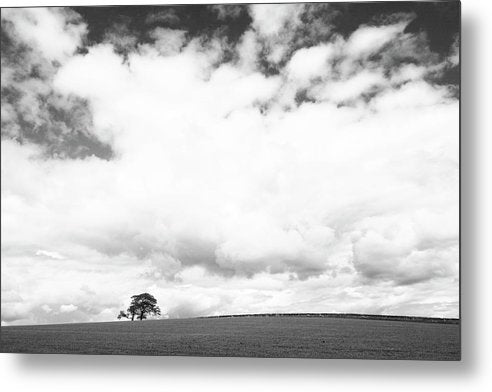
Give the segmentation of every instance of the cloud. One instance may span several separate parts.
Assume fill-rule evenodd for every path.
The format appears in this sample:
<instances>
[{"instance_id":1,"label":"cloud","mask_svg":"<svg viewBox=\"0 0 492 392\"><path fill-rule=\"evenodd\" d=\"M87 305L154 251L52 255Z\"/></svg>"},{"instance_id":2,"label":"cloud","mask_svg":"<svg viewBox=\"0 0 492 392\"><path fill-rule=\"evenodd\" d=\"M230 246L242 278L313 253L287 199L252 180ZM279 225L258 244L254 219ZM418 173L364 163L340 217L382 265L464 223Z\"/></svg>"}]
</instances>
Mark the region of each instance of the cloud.
<instances>
[{"instance_id":1,"label":"cloud","mask_svg":"<svg viewBox=\"0 0 492 392\"><path fill-rule=\"evenodd\" d=\"M39 250L35 252L36 256L41 256L48 257L53 259L60 260L64 259L64 257L58 253L56 252L52 252L43 250Z\"/></svg>"},{"instance_id":2,"label":"cloud","mask_svg":"<svg viewBox=\"0 0 492 392\"><path fill-rule=\"evenodd\" d=\"M155 40L154 44L155 48L160 52L158 53L165 55L178 53L179 51L185 43L186 39L186 31L180 30L174 30L162 28L159 27L151 31L150 36Z\"/></svg>"},{"instance_id":3,"label":"cloud","mask_svg":"<svg viewBox=\"0 0 492 392\"><path fill-rule=\"evenodd\" d=\"M300 4L278 4L280 5L272 4L254 4L250 6L250 13L253 20L252 25L262 36L273 36L278 35L284 31L290 24L294 25L299 23L299 17L303 9L304 5Z\"/></svg>"},{"instance_id":4,"label":"cloud","mask_svg":"<svg viewBox=\"0 0 492 392\"><path fill-rule=\"evenodd\" d=\"M330 71L330 65L329 61L332 56L335 49L333 44L322 44L314 47L300 49L294 53L286 66L287 71L290 78L297 79L304 83L313 79L314 78L324 76Z\"/></svg>"},{"instance_id":5,"label":"cloud","mask_svg":"<svg viewBox=\"0 0 492 392\"><path fill-rule=\"evenodd\" d=\"M406 64L401 67L395 72L393 74L391 78L391 82L397 84L405 83L406 82L418 80L423 78L428 72L428 68L423 66L418 66L414 64Z\"/></svg>"},{"instance_id":6,"label":"cloud","mask_svg":"<svg viewBox=\"0 0 492 392\"><path fill-rule=\"evenodd\" d=\"M52 308L48 305L45 304L41 306L41 308L44 312L49 313L53 312L52 311Z\"/></svg>"},{"instance_id":7,"label":"cloud","mask_svg":"<svg viewBox=\"0 0 492 392\"><path fill-rule=\"evenodd\" d=\"M403 32L404 29L410 20L386 26L363 26L358 28L358 30L353 33L347 43L346 51L349 56L358 58L361 57L365 57L375 53L381 49L392 40L397 37L398 34Z\"/></svg>"},{"instance_id":8,"label":"cloud","mask_svg":"<svg viewBox=\"0 0 492 392\"><path fill-rule=\"evenodd\" d=\"M339 103L359 98L364 94L370 93L374 89L385 85L386 81L385 77L379 72L363 70L357 74L347 79L332 82L326 84L318 91L314 94L317 99L322 100L330 100Z\"/></svg>"},{"instance_id":9,"label":"cloud","mask_svg":"<svg viewBox=\"0 0 492 392\"><path fill-rule=\"evenodd\" d=\"M405 216L399 215L374 218L367 218L361 225L362 230L359 238L354 239L354 266L366 279L392 281L397 284L410 284L428 280L438 277L454 277L457 273L458 260L457 237L457 223L458 211L456 210L451 213L447 211L439 213L428 211L419 211L413 216ZM443 222L444 227L437 227L430 222Z\"/></svg>"},{"instance_id":10,"label":"cloud","mask_svg":"<svg viewBox=\"0 0 492 392\"><path fill-rule=\"evenodd\" d=\"M261 59L262 45L257 34L252 30L248 30L243 33L235 49L237 58L237 66L242 70L246 72L254 72L259 70L260 66Z\"/></svg>"},{"instance_id":11,"label":"cloud","mask_svg":"<svg viewBox=\"0 0 492 392\"><path fill-rule=\"evenodd\" d=\"M234 47L219 35L194 37L181 26L166 27L150 26L144 33L151 41L131 44L132 49L122 52L118 42L108 38L77 51L89 26L66 11L42 9L54 20L61 20L57 34L68 36L57 52L59 65L50 63L56 51L38 50L29 35L21 35L24 16L9 14L7 26L15 44L2 68L2 83L16 93L2 94L2 119L8 126L2 126L2 320L5 324L113 320L134 293L151 292L156 296L167 318L230 313L289 312L353 312L456 316L458 307L458 143L459 107L452 88L428 79L454 60L434 56L423 35L405 33L401 14L380 25L361 25L348 34L337 33L332 25L313 35L322 42L307 42L302 33L309 21L319 21L323 13L301 5L275 6L275 20L267 21L268 5L250 7L252 21ZM65 127L55 138L48 131L38 138L23 136L30 123L48 128ZM74 152L68 154L67 136L75 133L93 141L85 153L80 152L81 136L70 140ZM21 55L28 61L25 71L12 60ZM96 146L108 146L111 154L98 154ZM267 72L265 62L273 62L277 72ZM400 61L401 49L411 61ZM30 75L35 64L41 77Z\"/></svg>"},{"instance_id":12,"label":"cloud","mask_svg":"<svg viewBox=\"0 0 492 392\"><path fill-rule=\"evenodd\" d=\"M128 17L128 19L124 19L120 22L112 24L106 31L104 35L104 41L110 43L114 48L117 53L126 55L129 52L135 49L138 42L138 38L137 34L130 29L129 25L131 21Z\"/></svg>"},{"instance_id":13,"label":"cloud","mask_svg":"<svg viewBox=\"0 0 492 392\"><path fill-rule=\"evenodd\" d=\"M262 41L266 52L266 59L275 64L280 62L284 58L288 51L288 46L293 37L296 27L301 23L300 18L304 5L302 4L254 4L249 7L251 16L253 21L252 26Z\"/></svg>"},{"instance_id":14,"label":"cloud","mask_svg":"<svg viewBox=\"0 0 492 392\"><path fill-rule=\"evenodd\" d=\"M449 100L450 91L444 87L432 87L423 81L418 81L413 83L408 83L398 89L387 91L376 98L372 104L379 110L405 109L409 107L430 106Z\"/></svg>"},{"instance_id":15,"label":"cloud","mask_svg":"<svg viewBox=\"0 0 492 392\"><path fill-rule=\"evenodd\" d=\"M75 311L79 308L78 307L72 304L67 304L69 305L61 305L60 308L60 312L63 313L70 313Z\"/></svg>"},{"instance_id":16,"label":"cloud","mask_svg":"<svg viewBox=\"0 0 492 392\"><path fill-rule=\"evenodd\" d=\"M2 20L7 21L10 26L14 25L16 34L21 41L33 47L36 47L43 55L47 60L62 62L73 53L82 42L83 37L86 33L87 25L81 21L80 16L74 12L64 8L33 8L11 9L5 8L2 13Z\"/></svg>"},{"instance_id":17,"label":"cloud","mask_svg":"<svg viewBox=\"0 0 492 392\"><path fill-rule=\"evenodd\" d=\"M96 139L91 132L92 125L91 114L87 102L75 96L61 96L55 93L52 86L53 78L60 66L81 46L87 32L87 27L78 14L66 9L54 8L47 9L41 8L27 9L6 9L2 14L2 135L20 142L32 142L43 145L45 155L60 158L70 158L94 155L106 158L111 157L111 149Z\"/></svg>"}]
</instances>

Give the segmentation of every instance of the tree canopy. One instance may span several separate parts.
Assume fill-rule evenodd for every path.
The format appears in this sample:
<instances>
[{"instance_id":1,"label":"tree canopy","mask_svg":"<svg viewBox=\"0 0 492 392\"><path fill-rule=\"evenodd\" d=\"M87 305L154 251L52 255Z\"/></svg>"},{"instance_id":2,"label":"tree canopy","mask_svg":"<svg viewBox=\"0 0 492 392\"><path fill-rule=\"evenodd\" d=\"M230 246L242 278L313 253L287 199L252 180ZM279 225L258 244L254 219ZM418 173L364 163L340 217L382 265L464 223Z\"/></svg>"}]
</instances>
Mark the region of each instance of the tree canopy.
<instances>
[{"instance_id":1,"label":"tree canopy","mask_svg":"<svg viewBox=\"0 0 492 392\"><path fill-rule=\"evenodd\" d=\"M140 294L131 296L131 301L130 305L126 311L121 310L117 317L118 319L127 318L133 321L137 316L137 319L142 320L146 319L150 315L159 315L162 313L158 305L157 307L157 300L151 294L147 293Z\"/></svg>"}]
</instances>

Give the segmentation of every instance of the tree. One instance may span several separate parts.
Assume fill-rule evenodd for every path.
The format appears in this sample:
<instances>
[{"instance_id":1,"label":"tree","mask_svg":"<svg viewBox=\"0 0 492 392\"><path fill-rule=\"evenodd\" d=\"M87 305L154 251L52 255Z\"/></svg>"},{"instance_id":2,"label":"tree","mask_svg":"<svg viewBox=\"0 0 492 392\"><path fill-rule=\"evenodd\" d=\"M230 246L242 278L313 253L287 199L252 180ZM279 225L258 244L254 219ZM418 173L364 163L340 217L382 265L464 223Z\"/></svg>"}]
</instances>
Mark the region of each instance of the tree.
<instances>
[{"instance_id":1,"label":"tree","mask_svg":"<svg viewBox=\"0 0 492 392\"><path fill-rule=\"evenodd\" d=\"M127 318L128 318L128 314L125 311L121 310L120 311L120 312L117 317L118 319Z\"/></svg>"},{"instance_id":2,"label":"tree","mask_svg":"<svg viewBox=\"0 0 492 392\"><path fill-rule=\"evenodd\" d=\"M130 305L126 312L121 310L117 317L118 319L125 318L131 319L133 321L136 315L139 320L145 320L149 314L160 315L161 313L159 306L157 306L157 301L151 294L147 293L143 293L141 294L132 296Z\"/></svg>"},{"instance_id":3,"label":"tree","mask_svg":"<svg viewBox=\"0 0 492 392\"><path fill-rule=\"evenodd\" d=\"M136 307L134 305L130 305L128 309L127 310L128 313L131 317L132 322L136 316L138 311Z\"/></svg>"}]
</instances>

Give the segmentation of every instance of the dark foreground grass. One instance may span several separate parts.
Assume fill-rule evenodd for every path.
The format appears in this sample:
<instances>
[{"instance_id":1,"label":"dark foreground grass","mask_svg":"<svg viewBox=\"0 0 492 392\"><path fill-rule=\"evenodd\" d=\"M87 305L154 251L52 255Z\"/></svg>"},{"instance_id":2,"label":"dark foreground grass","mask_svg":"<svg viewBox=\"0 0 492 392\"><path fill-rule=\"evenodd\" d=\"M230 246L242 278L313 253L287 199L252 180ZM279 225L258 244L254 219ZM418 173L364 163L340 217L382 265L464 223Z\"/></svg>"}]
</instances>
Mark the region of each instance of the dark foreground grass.
<instances>
[{"instance_id":1,"label":"dark foreground grass","mask_svg":"<svg viewBox=\"0 0 492 392\"><path fill-rule=\"evenodd\" d=\"M204 356L279 357L319 358L399 359L460 360L459 324L383 320L300 317L241 317L237 318L212 318L123 322L1 327L1 352L34 353L106 354Z\"/></svg>"}]
</instances>

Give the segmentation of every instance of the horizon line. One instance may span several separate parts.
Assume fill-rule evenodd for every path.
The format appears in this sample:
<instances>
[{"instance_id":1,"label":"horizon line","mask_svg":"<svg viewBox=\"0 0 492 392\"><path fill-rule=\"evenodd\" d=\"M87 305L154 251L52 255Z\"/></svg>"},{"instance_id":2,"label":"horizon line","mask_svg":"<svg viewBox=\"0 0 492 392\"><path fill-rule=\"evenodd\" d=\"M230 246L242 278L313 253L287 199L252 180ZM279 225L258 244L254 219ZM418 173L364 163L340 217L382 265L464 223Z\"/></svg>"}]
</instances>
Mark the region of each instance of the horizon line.
<instances>
[{"instance_id":1,"label":"horizon line","mask_svg":"<svg viewBox=\"0 0 492 392\"><path fill-rule=\"evenodd\" d=\"M428 322L460 324L461 318L425 316L391 315L383 314L349 313L327 313L323 312L289 313L273 313L250 313L228 314L203 316L158 318L142 320L135 320L137 323L141 321L155 321L178 320L204 319L223 318L235 318L258 317L286 317L341 318L349 318L373 320L386 320L416 322ZM31 324L7 325L1 325L1 327L16 327L39 326L58 325L81 324L92 324L126 322L132 320L112 320L108 321L69 322L61 323Z\"/></svg>"}]
</instances>

